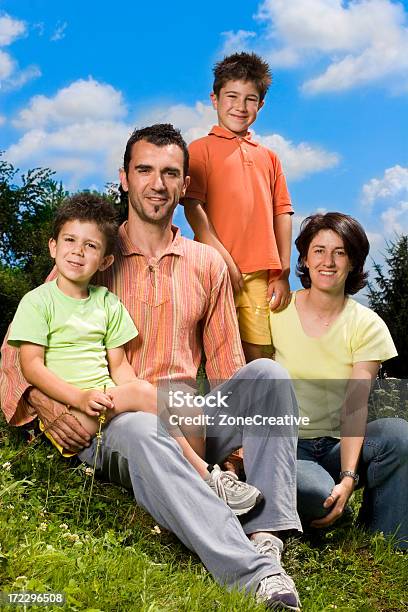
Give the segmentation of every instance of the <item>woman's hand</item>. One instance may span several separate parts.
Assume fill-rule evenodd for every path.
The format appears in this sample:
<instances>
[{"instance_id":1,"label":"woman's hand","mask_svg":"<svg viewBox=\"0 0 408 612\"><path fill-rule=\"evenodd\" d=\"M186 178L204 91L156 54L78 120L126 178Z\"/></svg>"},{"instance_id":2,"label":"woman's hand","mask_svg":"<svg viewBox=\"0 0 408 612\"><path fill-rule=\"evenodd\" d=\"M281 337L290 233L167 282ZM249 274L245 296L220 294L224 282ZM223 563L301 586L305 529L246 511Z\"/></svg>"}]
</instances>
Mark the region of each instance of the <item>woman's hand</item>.
<instances>
[{"instance_id":1,"label":"woman's hand","mask_svg":"<svg viewBox=\"0 0 408 612\"><path fill-rule=\"evenodd\" d=\"M354 490L355 482L352 477L346 476L339 484L335 485L332 491L323 504L324 509L331 508L330 512L324 517L320 519L317 519L311 522L311 526L318 528L327 527L333 524L343 513L346 506L347 502Z\"/></svg>"}]
</instances>

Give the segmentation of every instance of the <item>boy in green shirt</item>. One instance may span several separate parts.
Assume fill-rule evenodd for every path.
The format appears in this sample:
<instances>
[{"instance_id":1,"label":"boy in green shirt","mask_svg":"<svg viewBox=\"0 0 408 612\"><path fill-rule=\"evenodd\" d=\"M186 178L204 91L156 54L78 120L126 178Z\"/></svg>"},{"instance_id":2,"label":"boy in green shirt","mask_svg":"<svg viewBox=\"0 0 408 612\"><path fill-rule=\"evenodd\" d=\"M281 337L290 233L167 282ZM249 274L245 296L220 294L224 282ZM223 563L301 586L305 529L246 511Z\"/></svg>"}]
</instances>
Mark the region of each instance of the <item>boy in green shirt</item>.
<instances>
[{"instance_id":1,"label":"boy in green shirt","mask_svg":"<svg viewBox=\"0 0 408 612\"><path fill-rule=\"evenodd\" d=\"M57 212L49 248L57 270L57 278L36 288L25 295L21 301L11 325L8 343L20 346L20 360L23 373L28 382L53 399L62 403L92 436L98 430L98 417L104 412L107 421L125 412L140 411L158 414L158 391L148 382L137 378L126 357L124 345L138 334L130 315L118 298L104 287L90 285L90 281L97 271L103 271L113 264L117 230L116 212L107 199L88 193L82 193L67 199ZM257 488L238 481L235 475L223 472L216 466L212 469L201 457L204 453L204 438L195 436L185 437L178 429L176 438L186 458L215 492L226 501L236 515L250 511L262 497ZM73 454L68 453L45 431L52 442L65 457ZM163 406L161 416L168 417L167 407Z\"/></svg>"}]
</instances>

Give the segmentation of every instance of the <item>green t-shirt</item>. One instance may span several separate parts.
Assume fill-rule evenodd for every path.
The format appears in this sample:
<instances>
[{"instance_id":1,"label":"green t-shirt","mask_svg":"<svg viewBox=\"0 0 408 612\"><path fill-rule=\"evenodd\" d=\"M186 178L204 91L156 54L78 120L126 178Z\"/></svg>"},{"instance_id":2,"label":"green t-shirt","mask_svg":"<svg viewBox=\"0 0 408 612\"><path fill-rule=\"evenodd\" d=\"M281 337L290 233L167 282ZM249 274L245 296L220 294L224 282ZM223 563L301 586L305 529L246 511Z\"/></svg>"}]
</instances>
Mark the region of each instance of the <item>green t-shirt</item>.
<instances>
[{"instance_id":1,"label":"green t-shirt","mask_svg":"<svg viewBox=\"0 0 408 612\"><path fill-rule=\"evenodd\" d=\"M397 355L396 349L389 331L385 323L375 312L352 299L348 298L343 311L323 335L317 338L308 336L304 331L297 312L295 291L288 307L280 312L270 314L272 340L275 351L275 358L289 373L293 381L301 416L309 417L310 421L307 427L299 427L299 438L314 438L326 436L339 437L340 421L340 412L344 401L346 389L355 363L367 361L377 361L382 362Z\"/></svg>"},{"instance_id":2,"label":"green t-shirt","mask_svg":"<svg viewBox=\"0 0 408 612\"><path fill-rule=\"evenodd\" d=\"M67 296L58 287L55 280L40 286L26 294L21 300L11 325L8 343L18 347L23 341L45 346L45 365L59 377L81 389L102 388L113 384L109 375L106 349L122 346L136 336L138 332L128 312L118 298L105 287L99 286L89 286L89 296L84 299L78 299Z\"/></svg>"}]
</instances>

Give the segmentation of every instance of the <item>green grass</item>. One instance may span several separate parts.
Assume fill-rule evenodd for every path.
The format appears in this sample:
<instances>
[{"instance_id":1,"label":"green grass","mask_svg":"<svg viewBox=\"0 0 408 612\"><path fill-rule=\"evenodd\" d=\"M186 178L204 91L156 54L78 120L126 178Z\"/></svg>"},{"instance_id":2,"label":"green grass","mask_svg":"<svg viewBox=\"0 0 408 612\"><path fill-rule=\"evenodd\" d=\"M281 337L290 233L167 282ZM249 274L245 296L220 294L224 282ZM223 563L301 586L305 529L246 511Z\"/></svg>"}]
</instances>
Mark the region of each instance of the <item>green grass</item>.
<instances>
[{"instance_id":1,"label":"green grass","mask_svg":"<svg viewBox=\"0 0 408 612\"><path fill-rule=\"evenodd\" d=\"M0 590L65 591L67 602L63 608L49 606L35 609L97 612L220 611L259 611L265 609L240 593L230 593L216 584L197 558L180 544L173 535L157 528L152 518L134 505L131 495L120 487L95 481L87 519L87 509L91 477L86 475L84 467L63 459L44 440L32 446L25 444L18 431L0 422ZM318 538L289 541L284 560L285 567L297 583L305 612L341 611L378 612L401 612L408 609L408 556L394 551L381 534L372 537L352 526L328 531ZM13 607L2 607L10 612Z\"/></svg>"}]
</instances>

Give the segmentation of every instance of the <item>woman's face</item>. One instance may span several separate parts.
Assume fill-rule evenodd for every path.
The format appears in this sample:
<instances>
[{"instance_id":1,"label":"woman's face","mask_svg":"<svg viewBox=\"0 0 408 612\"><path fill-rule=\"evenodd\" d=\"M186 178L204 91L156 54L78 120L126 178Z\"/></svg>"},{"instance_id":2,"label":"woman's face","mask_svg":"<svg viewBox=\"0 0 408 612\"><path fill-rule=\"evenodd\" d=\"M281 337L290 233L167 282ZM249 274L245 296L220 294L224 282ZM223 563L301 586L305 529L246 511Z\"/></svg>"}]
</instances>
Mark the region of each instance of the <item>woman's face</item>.
<instances>
[{"instance_id":1,"label":"woman's face","mask_svg":"<svg viewBox=\"0 0 408 612\"><path fill-rule=\"evenodd\" d=\"M352 268L351 262L345 250L343 241L339 235L331 230L320 230L310 243L305 263L309 271L312 287L335 294L342 293L344 294L344 290L347 277Z\"/></svg>"}]
</instances>

